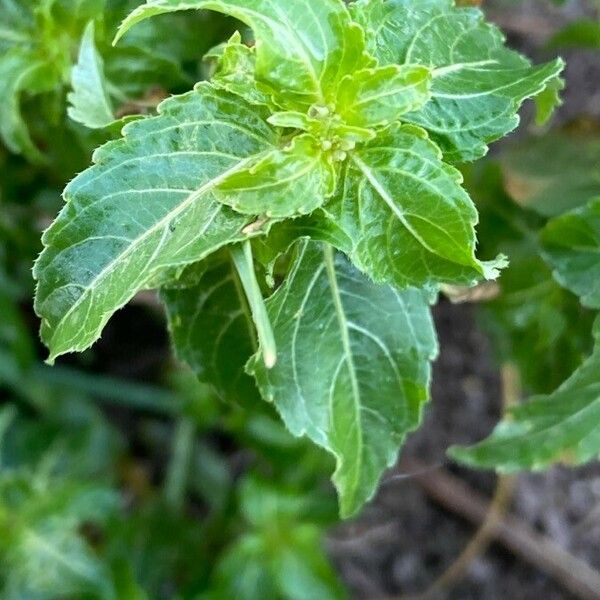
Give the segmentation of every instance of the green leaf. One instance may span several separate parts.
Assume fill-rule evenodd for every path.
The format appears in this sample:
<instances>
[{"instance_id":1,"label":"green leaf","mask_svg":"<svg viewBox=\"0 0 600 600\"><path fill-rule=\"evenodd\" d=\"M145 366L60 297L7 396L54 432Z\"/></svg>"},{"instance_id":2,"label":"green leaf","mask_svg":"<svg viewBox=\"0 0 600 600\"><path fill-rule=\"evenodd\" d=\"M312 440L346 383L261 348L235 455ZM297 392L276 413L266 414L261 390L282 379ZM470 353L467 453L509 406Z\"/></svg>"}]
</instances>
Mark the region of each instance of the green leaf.
<instances>
[{"instance_id":1,"label":"green leaf","mask_svg":"<svg viewBox=\"0 0 600 600\"><path fill-rule=\"evenodd\" d=\"M333 194L335 187L335 173L331 162L324 154L317 140L309 134L295 136L289 144L282 148L276 148L255 161L249 162L247 167L239 169L221 182L217 188L217 196L220 201L230 206L238 212L251 215L264 215L270 218L280 218L310 213L321 205Z\"/></svg>"},{"instance_id":2,"label":"green leaf","mask_svg":"<svg viewBox=\"0 0 600 600\"><path fill-rule=\"evenodd\" d=\"M86 28L81 43L77 64L73 67L71 75L71 85L73 91L68 94L68 101L70 105L67 110L69 118L90 128L104 128L115 120L111 103L106 88L106 82L104 77L103 62L96 48L94 37L94 23L90 22Z\"/></svg>"},{"instance_id":3,"label":"green leaf","mask_svg":"<svg viewBox=\"0 0 600 600\"><path fill-rule=\"evenodd\" d=\"M498 268L504 265L502 260L491 263L482 263L475 258L477 212L467 193L461 188L462 176L456 169L442 162L439 148L427 138L425 131L413 126L392 126L384 131L372 142L356 149L352 155L336 196L326 209L330 216L346 233L352 244L351 248L341 247L358 267L378 282L385 282L401 287L422 285L441 282L471 284L481 278L496 278Z\"/></svg>"},{"instance_id":4,"label":"green leaf","mask_svg":"<svg viewBox=\"0 0 600 600\"><path fill-rule=\"evenodd\" d=\"M465 169L466 187L476 203L482 220L478 230L480 242L479 250L485 257L501 253L510 258L510 267L504 270L498 281L498 296L480 304L477 310L479 322L491 339L497 360L501 363L511 362L518 367L523 388L530 393L549 393L567 378L590 352L592 346L589 334L594 319L590 311L583 309L577 297L559 286L553 278L551 271L541 257L537 234L545 222L539 216L518 206L504 191L501 171L497 163L488 160Z\"/></svg>"},{"instance_id":5,"label":"green leaf","mask_svg":"<svg viewBox=\"0 0 600 600\"><path fill-rule=\"evenodd\" d=\"M246 299L231 258L227 252L207 259L207 265L200 279L191 287L166 289L162 290L162 298L166 306L170 331L175 351L179 358L189 364L201 381L212 386L222 399L239 402L246 402L256 398L257 392L254 382L244 371L245 364L256 349L256 335Z\"/></svg>"},{"instance_id":6,"label":"green leaf","mask_svg":"<svg viewBox=\"0 0 600 600\"><path fill-rule=\"evenodd\" d=\"M194 91L165 101L159 108L159 116L131 123L124 128L124 138L109 143L95 152L96 165L81 174L67 186L64 195L67 203L56 221L43 236L45 248L33 271L38 281L36 309L42 320L42 338L50 349L50 360L66 352L84 349L95 341L111 315L141 289L151 287L171 278L173 272L201 259L224 245L261 233L260 227L243 233L251 219L234 213L215 199L215 188L230 175L260 155L268 154L278 142L278 137L255 108L244 104L238 97L213 89L207 84L199 84Z\"/></svg>"},{"instance_id":7,"label":"green leaf","mask_svg":"<svg viewBox=\"0 0 600 600\"><path fill-rule=\"evenodd\" d=\"M543 469L557 462L576 466L600 457L600 319L595 326L596 347L592 355L553 393L543 396L537 396L510 411L507 419L500 424L488 438L476 445L468 448L450 448L450 456L466 464L478 467L493 467L506 472L528 469Z\"/></svg>"},{"instance_id":8,"label":"green leaf","mask_svg":"<svg viewBox=\"0 0 600 600\"><path fill-rule=\"evenodd\" d=\"M297 0L293 2L274 0L154 0L139 7L126 18L117 32L116 41L135 24L155 15L182 10L195 9L210 9L230 15L242 21L252 28L257 39L256 54L256 79L271 91L281 106L289 109L306 108L313 104L325 106L333 100L337 85L344 76L368 65L369 61L364 52L364 35L360 27L353 23L342 0Z\"/></svg>"},{"instance_id":9,"label":"green leaf","mask_svg":"<svg viewBox=\"0 0 600 600\"><path fill-rule=\"evenodd\" d=\"M548 44L550 48L583 48L596 49L600 48L600 22L596 20L581 19L565 26L552 36Z\"/></svg>"},{"instance_id":10,"label":"green leaf","mask_svg":"<svg viewBox=\"0 0 600 600\"><path fill-rule=\"evenodd\" d=\"M21 113L20 103L22 93L31 87L37 79L45 80L45 64L31 52L17 47L9 50L0 56L0 95L3 99L0 105L0 133L3 140L10 150L16 153L22 153L34 162L41 162L42 154L31 139L27 126Z\"/></svg>"},{"instance_id":11,"label":"green leaf","mask_svg":"<svg viewBox=\"0 0 600 600\"><path fill-rule=\"evenodd\" d=\"M546 217L553 217L586 204L592 198L600 195L600 140L592 135L580 135L563 132L552 132L543 136L520 142L505 150L500 157L506 190L517 203Z\"/></svg>"},{"instance_id":12,"label":"green leaf","mask_svg":"<svg viewBox=\"0 0 600 600\"><path fill-rule=\"evenodd\" d=\"M345 122L353 126L368 128L385 126L399 120L401 115L421 108L430 99L431 72L427 67L408 65L401 66L389 65L390 66L362 70L347 76L341 81L337 99L337 110Z\"/></svg>"},{"instance_id":13,"label":"green leaf","mask_svg":"<svg viewBox=\"0 0 600 600\"><path fill-rule=\"evenodd\" d=\"M504 37L498 29L484 22L482 11L474 8L457 8L451 0L360 0L352 5L353 16L366 30L374 34L367 37L369 51L383 64L420 64L433 68L432 100L421 109L405 116L404 120L424 127L440 145L447 160L456 161L475 160L487 152L487 144L504 136L518 125L517 111L524 100L537 95L558 77L563 67L562 61L558 60L533 68L528 60L504 46Z\"/></svg>"},{"instance_id":14,"label":"green leaf","mask_svg":"<svg viewBox=\"0 0 600 600\"><path fill-rule=\"evenodd\" d=\"M240 96L251 104L270 105L270 95L258 89L255 77L256 60L255 49L241 43L241 36L239 32L235 32L227 42L214 48L204 56L204 61L210 65L211 61L216 61L210 80L213 85Z\"/></svg>"},{"instance_id":15,"label":"green leaf","mask_svg":"<svg viewBox=\"0 0 600 600\"><path fill-rule=\"evenodd\" d=\"M536 109L536 115L535 122L538 127L542 127L548 123L557 108L563 104L561 96L561 93L565 86L564 80L557 78L547 84L546 88L534 98Z\"/></svg>"},{"instance_id":16,"label":"green leaf","mask_svg":"<svg viewBox=\"0 0 600 600\"><path fill-rule=\"evenodd\" d=\"M585 206L550 220L541 233L541 239L544 249L544 257L554 270L554 276L559 283L579 296L583 305L591 308L600 309L600 198L591 201Z\"/></svg>"},{"instance_id":17,"label":"green leaf","mask_svg":"<svg viewBox=\"0 0 600 600\"><path fill-rule=\"evenodd\" d=\"M427 401L430 372L429 361L435 357L437 349L427 298L423 292L412 289L400 293L392 288L373 284L354 270L342 256L334 257L330 247L302 240L296 248L296 258L284 283L267 302L278 350L278 361L272 369L266 369L259 358L254 358L249 367L256 377L263 397L274 403L289 430L296 436L306 435L315 443L332 453L338 459L334 480L339 493L342 516L346 517L356 513L373 495L382 472L393 464L406 435L418 425L423 405Z\"/></svg>"},{"instance_id":18,"label":"green leaf","mask_svg":"<svg viewBox=\"0 0 600 600\"><path fill-rule=\"evenodd\" d=\"M49 468L48 455L45 455L35 469L27 468L3 469L0 478L0 560L3 566L3 582L8 590L18 590L17 598L47 598L59 596L84 597L91 594L100 599L113 600L112 586L105 567L85 541L79 530L84 523L102 524L114 512L117 505L117 496L109 489L100 485L81 483L56 476Z\"/></svg>"}]
</instances>

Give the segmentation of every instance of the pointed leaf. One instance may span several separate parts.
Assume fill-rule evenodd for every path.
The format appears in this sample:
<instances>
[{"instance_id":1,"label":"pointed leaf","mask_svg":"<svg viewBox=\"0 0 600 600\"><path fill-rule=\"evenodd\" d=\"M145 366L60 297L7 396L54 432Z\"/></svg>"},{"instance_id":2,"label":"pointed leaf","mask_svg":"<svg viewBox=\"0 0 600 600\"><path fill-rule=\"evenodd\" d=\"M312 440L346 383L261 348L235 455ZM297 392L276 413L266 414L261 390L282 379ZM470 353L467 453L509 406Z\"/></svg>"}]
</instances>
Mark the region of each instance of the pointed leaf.
<instances>
[{"instance_id":1,"label":"pointed leaf","mask_svg":"<svg viewBox=\"0 0 600 600\"><path fill-rule=\"evenodd\" d=\"M491 264L479 262L475 256L477 211L470 198L461 186L462 177L456 169L442 162L440 150L426 136L425 132L413 126L394 126L380 133L376 140L356 150L350 159L347 171L335 198L326 208L333 220L345 230L352 243L352 248L339 248L349 254L353 262L376 281L390 283L399 287L416 286L441 282L470 284L481 278L497 277L497 267L503 266L502 261Z\"/></svg>"},{"instance_id":2,"label":"pointed leaf","mask_svg":"<svg viewBox=\"0 0 600 600\"><path fill-rule=\"evenodd\" d=\"M551 220L541 233L541 239L544 249L544 257L554 270L554 276L559 283L579 296L583 305L595 309L600 309L600 198L588 202L588 205Z\"/></svg>"},{"instance_id":3,"label":"pointed leaf","mask_svg":"<svg viewBox=\"0 0 600 600\"><path fill-rule=\"evenodd\" d=\"M154 15L181 10L196 9L210 9L230 15L242 21L252 28L257 39L256 60L256 79L273 91L281 105L288 108L307 107L313 104L325 105L333 100L332 96L339 82L345 75L369 64L364 52L364 35L360 27L353 23L342 0L296 0L292 2L285 0L153 0L137 8L124 21L118 31L116 41L135 24Z\"/></svg>"},{"instance_id":4,"label":"pointed leaf","mask_svg":"<svg viewBox=\"0 0 600 600\"><path fill-rule=\"evenodd\" d=\"M432 85L432 100L422 109L405 116L405 120L424 127L440 145L446 158L453 161L473 160L485 154L487 144L504 136L518 125L517 111L523 101L542 92L548 84L554 84L563 67L562 61L558 60L533 68L528 60L504 46L504 37L498 29L484 21L482 12L477 8L457 8L451 0L360 0L353 5L353 15L364 28L376 34L368 37L369 49L381 64L421 64L435 69Z\"/></svg>"},{"instance_id":5,"label":"pointed leaf","mask_svg":"<svg viewBox=\"0 0 600 600\"><path fill-rule=\"evenodd\" d=\"M508 472L524 469L542 469L557 463L578 465L600 457L600 319L595 324L596 347L592 355L553 394L538 396L511 410L507 419L500 424L488 438L476 445L468 448L450 448L451 457L471 466L493 468Z\"/></svg>"},{"instance_id":6,"label":"pointed leaf","mask_svg":"<svg viewBox=\"0 0 600 600\"><path fill-rule=\"evenodd\" d=\"M372 69L364 69L346 77L341 82L337 100L337 110L347 124L354 126L369 128L383 126L399 120L400 115L422 108L430 97L430 86L431 78L430 71L427 67L407 65L402 66L391 65Z\"/></svg>"},{"instance_id":7,"label":"pointed leaf","mask_svg":"<svg viewBox=\"0 0 600 600\"><path fill-rule=\"evenodd\" d=\"M107 144L94 153L95 165L75 178L65 189L66 205L55 222L42 238L46 247L36 264L34 273L38 281L36 309L42 320L42 338L51 350L51 359L63 353L86 348L96 340L108 319L140 289L154 286L174 271L199 260L224 245L247 237L243 230L250 219L234 213L215 199L214 189L229 175L258 155L272 150L279 138L254 108L245 104L238 98L201 83L193 92L167 100L160 107L160 116L130 123L124 130L125 138ZM256 227L251 234L261 233Z\"/></svg>"},{"instance_id":8,"label":"pointed leaf","mask_svg":"<svg viewBox=\"0 0 600 600\"><path fill-rule=\"evenodd\" d=\"M94 24L92 20L87 26L82 39L77 64L72 68L71 79L72 92L68 94L69 107L67 111L70 118L90 128L102 128L112 123L115 119L106 87L102 59L97 50L94 39Z\"/></svg>"},{"instance_id":9,"label":"pointed leaf","mask_svg":"<svg viewBox=\"0 0 600 600\"><path fill-rule=\"evenodd\" d=\"M418 425L423 405L427 401L430 372L429 362L436 355L436 342L427 299L424 293L413 289L400 293L387 286L377 286L358 273L342 256L334 257L330 247L302 240L297 247L296 259L284 284L267 302L278 348L278 361L272 369L266 370L260 359L253 359L251 366L264 398L274 402L288 428L296 436L304 435L333 454L338 460L334 480L340 496L341 514L347 517L357 512L374 493L381 473L395 461L406 434Z\"/></svg>"},{"instance_id":10,"label":"pointed leaf","mask_svg":"<svg viewBox=\"0 0 600 600\"><path fill-rule=\"evenodd\" d=\"M326 199L332 195L335 188L335 173L331 164L321 149L317 140L309 135L298 135L283 149L276 148L256 161L230 175L219 184L217 198L240 213L279 218L310 213L324 203Z\"/></svg>"}]
</instances>

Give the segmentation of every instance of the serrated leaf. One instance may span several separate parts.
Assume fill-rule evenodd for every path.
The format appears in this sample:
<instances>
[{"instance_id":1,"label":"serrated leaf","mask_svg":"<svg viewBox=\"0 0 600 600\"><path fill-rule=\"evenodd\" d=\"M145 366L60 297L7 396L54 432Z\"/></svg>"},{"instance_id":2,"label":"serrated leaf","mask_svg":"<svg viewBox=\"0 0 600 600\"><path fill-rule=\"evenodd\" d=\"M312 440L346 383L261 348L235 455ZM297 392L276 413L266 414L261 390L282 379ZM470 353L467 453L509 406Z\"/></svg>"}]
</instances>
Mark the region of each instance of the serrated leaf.
<instances>
[{"instance_id":1,"label":"serrated leaf","mask_svg":"<svg viewBox=\"0 0 600 600\"><path fill-rule=\"evenodd\" d=\"M159 116L131 123L124 128L124 137L100 148L93 156L96 164L73 180L64 191L66 205L55 222L43 235L45 248L35 266L34 274L38 281L36 309L42 320L42 338L51 350L51 360L63 353L86 348L96 340L109 317L139 290L159 283L173 271L195 262L226 244L245 239L244 228L251 219L236 214L216 200L214 190L224 179L258 155L270 152L278 141L277 133L270 128L256 108L243 103L240 98L211 88L209 84L199 84L193 92L169 99L160 105Z\"/></svg>"},{"instance_id":2,"label":"serrated leaf","mask_svg":"<svg viewBox=\"0 0 600 600\"><path fill-rule=\"evenodd\" d=\"M210 9L230 15L242 21L252 28L257 39L256 56L256 79L272 91L280 105L290 109L305 108L313 104L326 105L331 102L338 83L345 75L367 65L369 61L364 53L364 36L362 30L352 21L342 0L297 0L293 2L272 0L153 0L137 8L123 22L117 33L116 41L134 25L149 17L169 12L192 9Z\"/></svg>"},{"instance_id":3,"label":"serrated leaf","mask_svg":"<svg viewBox=\"0 0 600 600\"><path fill-rule=\"evenodd\" d=\"M377 286L361 275L340 256L334 257L330 247L307 241L298 243L296 259L283 285L267 302L278 349L278 361L272 369L266 369L260 359L253 359L249 368L254 372L263 396L274 403L288 428L296 436L304 435L333 454L338 461L334 481L339 493L341 515L346 517L356 513L374 494L381 473L395 461L406 434L418 425L423 405L427 401L430 372L429 361L435 357L437 347L427 299L424 293L413 289L399 292L388 286Z\"/></svg>"},{"instance_id":4,"label":"serrated leaf","mask_svg":"<svg viewBox=\"0 0 600 600\"><path fill-rule=\"evenodd\" d=\"M487 152L487 144L504 136L518 125L517 111L522 101L541 92L559 76L564 64L559 60L533 68L528 60L504 46L504 37L497 28L484 22L480 9L455 7L452 0L360 0L352 6L353 16L369 33L367 37L369 51L383 64L421 64L433 68L432 100L421 109L403 118L408 121L426 128L440 145L447 160L456 161L474 160Z\"/></svg>"},{"instance_id":5,"label":"serrated leaf","mask_svg":"<svg viewBox=\"0 0 600 600\"><path fill-rule=\"evenodd\" d=\"M67 110L69 118L90 128L104 128L115 120L111 103L106 88L102 59L97 50L94 39L94 23L90 22L86 28L82 38L77 63L72 69L71 78L72 91L68 95L68 101L70 105Z\"/></svg>"},{"instance_id":6,"label":"serrated leaf","mask_svg":"<svg viewBox=\"0 0 600 600\"><path fill-rule=\"evenodd\" d=\"M426 136L424 131L413 126L392 126L381 133L374 141L359 148L353 153L337 194L326 210L352 241L352 248L339 248L349 254L353 262L376 281L389 283L401 287L422 285L441 282L471 284L481 278L493 278L497 275L496 268L504 265L502 261L490 264L478 261L475 256L477 212L470 198L461 186L462 176L456 169L442 162L440 150Z\"/></svg>"},{"instance_id":7,"label":"serrated leaf","mask_svg":"<svg viewBox=\"0 0 600 600\"><path fill-rule=\"evenodd\" d=\"M249 162L247 167L238 170L222 181L217 187L217 198L240 213L254 215L264 215L270 218L281 218L310 213L321 205L333 194L335 187L335 172L331 163L319 146L319 142L309 134L297 135L286 147L274 149L256 161Z\"/></svg>"},{"instance_id":8,"label":"serrated leaf","mask_svg":"<svg viewBox=\"0 0 600 600\"><path fill-rule=\"evenodd\" d=\"M600 309L600 198L591 201L585 206L550 220L541 233L544 257L554 270L554 276L559 283L579 296L583 305L595 309Z\"/></svg>"},{"instance_id":9,"label":"serrated leaf","mask_svg":"<svg viewBox=\"0 0 600 600\"><path fill-rule=\"evenodd\" d=\"M470 448L450 448L450 456L470 466L493 468L507 472L525 469L543 469L557 462L572 465L581 464L600 457L600 320L595 324L596 347L592 355L554 392L548 395L535 397L510 411L507 419L499 424L490 437Z\"/></svg>"},{"instance_id":10,"label":"serrated leaf","mask_svg":"<svg viewBox=\"0 0 600 600\"><path fill-rule=\"evenodd\" d=\"M247 402L257 398L257 390L253 380L244 372L244 366L256 349L256 337L251 315L232 260L228 253L214 258L210 258L201 276L193 286L184 288L163 289L162 298L166 306L172 342L177 356L192 368L201 381L211 385L222 399L239 402Z\"/></svg>"},{"instance_id":11,"label":"serrated leaf","mask_svg":"<svg viewBox=\"0 0 600 600\"><path fill-rule=\"evenodd\" d=\"M347 76L341 81L337 99L337 111L349 125L367 128L380 127L399 120L401 115L421 108L430 98L431 73L427 67L408 65L399 66L390 65L388 66L362 70Z\"/></svg>"},{"instance_id":12,"label":"serrated leaf","mask_svg":"<svg viewBox=\"0 0 600 600\"><path fill-rule=\"evenodd\" d=\"M545 89L534 98L536 109L535 123L539 127L546 125L550 120L556 109L563 104L562 100L561 93L565 86L564 80L557 78L547 84Z\"/></svg>"}]
</instances>

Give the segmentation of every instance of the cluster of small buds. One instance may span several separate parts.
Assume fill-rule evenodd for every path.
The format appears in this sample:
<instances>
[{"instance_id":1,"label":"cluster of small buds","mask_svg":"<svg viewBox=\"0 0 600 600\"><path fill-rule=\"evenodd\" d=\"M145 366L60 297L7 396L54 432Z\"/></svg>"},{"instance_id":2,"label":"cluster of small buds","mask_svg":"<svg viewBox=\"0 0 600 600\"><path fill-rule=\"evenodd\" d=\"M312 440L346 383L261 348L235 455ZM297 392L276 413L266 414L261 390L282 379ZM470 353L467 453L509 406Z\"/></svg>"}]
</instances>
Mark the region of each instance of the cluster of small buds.
<instances>
[{"instance_id":1,"label":"cluster of small buds","mask_svg":"<svg viewBox=\"0 0 600 600\"><path fill-rule=\"evenodd\" d=\"M337 162L343 162L347 157L347 153L355 148L356 144L354 140L344 138L335 134L331 137L326 137L320 141L320 147L323 152L332 152L332 159ZM335 105L331 104L325 106L316 104L311 106L308 112L308 116L313 119L326 122L333 124L339 123L341 119L339 115L335 114Z\"/></svg>"},{"instance_id":2,"label":"cluster of small buds","mask_svg":"<svg viewBox=\"0 0 600 600\"><path fill-rule=\"evenodd\" d=\"M344 161L347 157L347 153L355 148L356 144L354 140L343 139L338 136L334 136L332 140L326 139L321 142L321 149L326 152L331 151L333 160L339 162Z\"/></svg>"},{"instance_id":3,"label":"cluster of small buds","mask_svg":"<svg viewBox=\"0 0 600 600\"><path fill-rule=\"evenodd\" d=\"M335 105L331 104L325 105L327 106L315 104L309 108L308 113L308 117L315 119L323 120L331 118L335 113Z\"/></svg>"}]
</instances>

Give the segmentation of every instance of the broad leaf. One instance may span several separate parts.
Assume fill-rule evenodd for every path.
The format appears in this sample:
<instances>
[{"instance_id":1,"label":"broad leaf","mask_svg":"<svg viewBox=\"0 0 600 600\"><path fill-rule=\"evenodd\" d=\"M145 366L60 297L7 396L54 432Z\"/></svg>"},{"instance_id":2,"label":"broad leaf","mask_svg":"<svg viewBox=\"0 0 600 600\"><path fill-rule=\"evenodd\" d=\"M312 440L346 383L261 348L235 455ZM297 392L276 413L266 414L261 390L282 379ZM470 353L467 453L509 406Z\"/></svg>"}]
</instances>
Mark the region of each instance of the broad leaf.
<instances>
[{"instance_id":1,"label":"broad leaf","mask_svg":"<svg viewBox=\"0 0 600 600\"><path fill-rule=\"evenodd\" d=\"M489 438L470 448L451 448L450 455L466 464L479 467L493 467L503 471L514 471L522 469L541 469L556 463L575 465L587 462L600 457L600 319L595 324L596 349L578 370L553 393L545 396L537 396L510 411L508 418L497 427Z\"/></svg>"},{"instance_id":2,"label":"broad leaf","mask_svg":"<svg viewBox=\"0 0 600 600\"><path fill-rule=\"evenodd\" d=\"M361 275L340 256L334 257L331 247L304 240L297 245L295 260L285 282L267 302L278 348L278 362L267 371L260 359L254 358L250 366L256 377L263 396L274 403L289 430L296 436L304 435L333 454L338 459L334 480L340 496L341 515L353 515L373 496L381 473L395 461L406 434L418 425L423 405L427 401L430 372L429 361L435 357L437 348L427 298L423 292L412 289L400 293L388 286L377 286Z\"/></svg>"},{"instance_id":3,"label":"broad leaf","mask_svg":"<svg viewBox=\"0 0 600 600\"><path fill-rule=\"evenodd\" d=\"M559 283L579 296L583 305L595 309L600 308L600 198L588 202L586 206L551 220L540 234L544 250L544 257L554 270L554 276Z\"/></svg>"},{"instance_id":4,"label":"broad leaf","mask_svg":"<svg viewBox=\"0 0 600 600\"><path fill-rule=\"evenodd\" d=\"M103 68L103 62L96 48L94 37L94 23L90 22L85 31L82 39L77 64L73 67L71 78L72 92L68 94L68 100L70 104L68 108L68 114L70 118L90 128L102 128L113 122L115 118L106 87Z\"/></svg>"},{"instance_id":5,"label":"broad leaf","mask_svg":"<svg viewBox=\"0 0 600 600\"><path fill-rule=\"evenodd\" d=\"M451 0L359 0L352 5L353 16L368 31L373 31L374 35L367 36L369 50L383 64L420 64L433 68L432 101L403 119L426 128L439 143L447 160L455 161L473 160L485 154L487 144L504 136L518 125L517 111L523 100L541 93L548 84L554 82L562 70L563 62L558 60L533 68L527 59L504 46L504 37L497 28L484 22L481 11L474 8L457 8Z\"/></svg>"},{"instance_id":6,"label":"broad leaf","mask_svg":"<svg viewBox=\"0 0 600 600\"><path fill-rule=\"evenodd\" d=\"M133 11L124 21L118 31L116 41L135 24L152 16L169 12L192 9L210 9L230 15L244 22L252 28L257 39L256 54L256 79L272 91L280 105L289 108L306 108L313 104L325 106L332 101L338 83L347 74L369 64L364 51L364 35L360 27L353 23L342 0L297 0L293 2L277 0L152 0Z\"/></svg>"},{"instance_id":7,"label":"broad leaf","mask_svg":"<svg viewBox=\"0 0 600 600\"><path fill-rule=\"evenodd\" d=\"M217 257L207 259L208 263L199 279L191 287L164 289L161 295L167 309L170 331L175 351L179 358L189 364L201 381L212 386L221 398L241 402L247 402L257 397L255 382L244 372L244 366L256 349L256 336L250 312L233 263L227 252Z\"/></svg>"},{"instance_id":8,"label":"broad leaf","mask_svg":"<svg viewBox=\"0 0 600 600\"><path fill-rule=\"evenodd\" d=\"M424 131L413 126L393 126L380 133L374 141L359 148L353 153L335 199L325 208L331 217L346 233L352 244L351 248L341 247L359 268L367 273L376 281L389 283L402 287L441 282L470 284L483 277L492 278L497 276L496 267L504 266L502 260L491 264L479 262L475 256L477 212L467 193L461 187L462 177L456 169L442 162L440 150L427 137Z\"/></svg>"},{"instance_id":9,"label":"broad leaf","mask_svg":"<svg viewBox=\"0 0 600 600\"><path fill-rule=\"evenodd\" d=\"M94 153L96 165L81 174L68 185L64 194L67 203L56 221L43 236L45 249L33 269L38 282L36 309L42 320L42 337L51 350L51 359L66 352L84 349L94 342L113 312L125 304L138 290L155 285L173 271L199 260L224 245L248 237L243 231L250 219L236 214L215 199L215 189L223 180L259 155L270 152L278 141L277 135L254 108L244 104L241 99L200 84L193 92L167 100L160 107L160 116L132 123L124 128L125 138L107 144Z\"/></svg>"}]
</instances>

